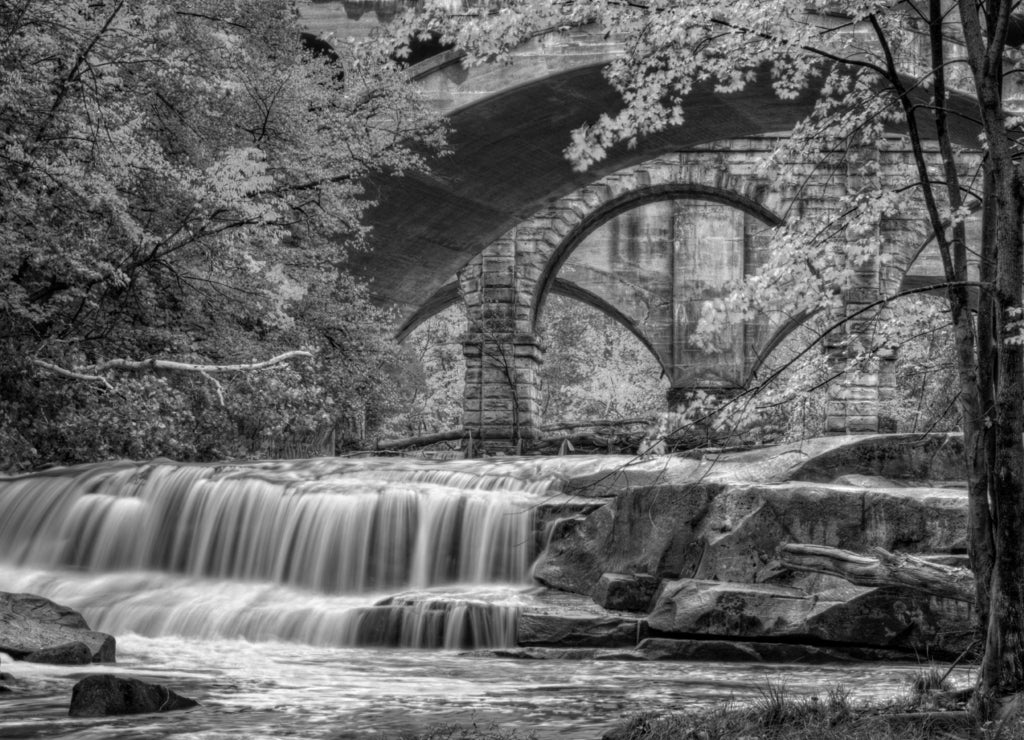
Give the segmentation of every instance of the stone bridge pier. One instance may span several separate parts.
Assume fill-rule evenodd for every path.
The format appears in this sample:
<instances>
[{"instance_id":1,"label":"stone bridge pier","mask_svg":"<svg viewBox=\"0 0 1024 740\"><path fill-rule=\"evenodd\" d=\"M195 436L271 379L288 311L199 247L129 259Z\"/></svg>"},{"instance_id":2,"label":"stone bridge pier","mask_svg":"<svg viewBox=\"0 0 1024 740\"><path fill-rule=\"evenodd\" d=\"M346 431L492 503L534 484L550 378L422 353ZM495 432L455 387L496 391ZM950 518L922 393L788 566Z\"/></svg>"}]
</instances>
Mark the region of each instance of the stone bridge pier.
<instances>
[{"instance_id":1,"label":"stone bridge pier","mask_svg":"<svg viewBox=\"0 0 1024 740\"><path fill-rule=\"evenodd\" d=\"M460 297L466 307L469 328L463 345L466 364L464 423L488 448L505 450L527 444L540 435L542 347L537 332L546 297L555 292L584 302L616 319L654 354L670 382L668 407L680 411L702 392L725 401L756 383L760 365L801 321L767 316L727 322L710 352L695 332L702 313L720 301L735 283L767 264L771 230L792 218L816 218L834 213L840 198L863 186L848 162L817 170L797 190L776 184L758 173L757 162L778 142L762 137L727 141L662 156L605 177L549 204L502 235L458 273L457 284L446 286L447 295ZM923 242L921 213L913 211L882 220L874 235L877 250L852 266L853 277L832 320L849 319L821 342L836 371L830 387L825 431L836 434L894 431L895 349L881 341L876 328L888 309L878 302L898 291ZM896 172L904 160L891 156ZM884 158L878 150L867 155Z\"/></svg>"},{"instance_id":2,"label":"stone bridge pier","mask_svg":"<svg viewBox=\"0 0 1024 740\"><path fill-rule=\"evenodd\" d=\"M494 243L458 274L458 287L467 313L467 332L462 342L466 366L464 400L464 424L485 448L520 448L538 438L540 421L540 370L543 360L543 350L538 341L531 318L530 297L540 273L529 240L522 246L518 228L514 228Z\"/></svg>"}]
</instances>

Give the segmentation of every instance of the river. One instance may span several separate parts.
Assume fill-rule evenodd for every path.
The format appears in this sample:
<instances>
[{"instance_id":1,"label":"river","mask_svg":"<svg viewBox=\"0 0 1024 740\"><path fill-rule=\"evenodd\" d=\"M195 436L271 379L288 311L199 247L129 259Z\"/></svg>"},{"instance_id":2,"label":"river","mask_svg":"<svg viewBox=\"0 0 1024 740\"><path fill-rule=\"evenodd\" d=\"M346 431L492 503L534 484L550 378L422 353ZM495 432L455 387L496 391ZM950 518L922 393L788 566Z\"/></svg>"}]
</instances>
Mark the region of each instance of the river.
<instances>
[{"instance_id":1,"label":"river","mask_svg":"<svg viewBox=\"0 0 1024 740\"><path fill-rule=\"evenodd\" d=\"M526 660L501 657L492 651L514 645L516 615L545 597L529 578L529 564L538 552L537 511L553 498L566 474L616 464L611 459L559 459L547 461L426 463L388 460L330 460L242 465L113 464L54 471L44 475L0 480L0 590L40 594L80 610L92 627L118 637L118 663L99 667L64 667L2 661L17 678L13 692L0 695L0 738L341 738L421 732L444 724L495 726L542 738L596 738L622 718L640 710L677 710L729 701L754 701L769 680L798 693L816 693L841 682L858 698L880 698L904 691L915 665L778 666L609 660ZM66 717L72 684L96 668L160 683L201 702L198 709L163 715L86 719Z\"/></svg>"}]
</instances>

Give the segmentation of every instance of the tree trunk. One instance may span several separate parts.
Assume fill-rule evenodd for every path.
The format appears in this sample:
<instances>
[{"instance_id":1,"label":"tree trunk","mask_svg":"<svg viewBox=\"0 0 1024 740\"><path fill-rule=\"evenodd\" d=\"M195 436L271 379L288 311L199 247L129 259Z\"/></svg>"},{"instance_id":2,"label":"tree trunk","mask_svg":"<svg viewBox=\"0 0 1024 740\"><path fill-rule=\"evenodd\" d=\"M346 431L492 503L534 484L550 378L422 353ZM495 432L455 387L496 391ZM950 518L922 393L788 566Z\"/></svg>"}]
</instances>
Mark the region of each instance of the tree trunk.
<instances>
[{"instance_id":1,"label":"tree trunk","mask_svg":"<svg viewBox=\"0 0 1024 740\"><path fill-rule=\"evenodd\" d=\"M993 425L993 452L988 499L994 552L989 591L989 614L984 655L979 675L976 708L983 720L992 715L997 699L1024 691L1024 564L1020 539L1024 526L1024 507L1022 503L1024 472L1024 358L1021 344L1006 341L1016 333L1012 322L1020 321L1024 272L1021 219L1021 183L1002 99L1002 77L1005 42L1015 3L1010 0L994 0L983 5L973 0L957 0L967 59L972 73L987 150L986 186L992 185L982 206L990 213L986 237L992 238L987 248L995 261L995 301L993 321L995 345L994 412L983 420Z\"/></svg>"},{"instance_id":2,"label":"tree trunk","mask_svg":"<svg viewBox=\"0 0 1024 740\"><path fill-rule=\"evenodd\" d=\"M983 692L998 697L1024 691L1024 563L1022 559L1021 534L1024 530L1024 507L1021 500L1024 483L1024 417L1024 355L1020 344L1007 342L1007 338L1020 332L1012 327L1012 322L1020 320L1022 283L1024 279L1021 243L1021 201L1016 166L1010 161L994 161L996 217L995 229L997 256L997 309L995 324L999 340L997 373L998 379L995 400L995 456L990 495L994 528L994 564L990 588L990 609L985 658L982 664L981 681Z\"/></svg>"}]
</instances>

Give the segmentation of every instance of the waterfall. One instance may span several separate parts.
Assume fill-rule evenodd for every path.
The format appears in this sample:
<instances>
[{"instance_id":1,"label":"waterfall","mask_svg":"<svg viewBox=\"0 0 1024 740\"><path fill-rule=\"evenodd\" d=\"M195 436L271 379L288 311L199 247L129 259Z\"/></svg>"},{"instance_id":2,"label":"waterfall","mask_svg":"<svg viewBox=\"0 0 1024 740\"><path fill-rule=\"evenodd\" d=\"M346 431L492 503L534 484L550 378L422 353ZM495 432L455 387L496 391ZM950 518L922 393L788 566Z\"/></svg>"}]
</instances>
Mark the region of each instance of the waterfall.
<instances>
[{"instance_id":1,"label":"waterfall","mask_svg":"<svg viewBox=\"0 0 1024 740\"><path fill-rule=\"evenodd\" d=\"M256 640L291 640L330 645L394 645L408 647L453 648L509 645L515 640L516 592L529 583L529 567L536 554L534 507L550 482L527 465L460 462L442 465L406 461L324 460L218 465L192 465L163 462L86 466L0 480L0 567L9 569L7 581L79 608L96 629ZM483 590L490 595L482 601L474 592Z\"/></svg>"}]
</instances>

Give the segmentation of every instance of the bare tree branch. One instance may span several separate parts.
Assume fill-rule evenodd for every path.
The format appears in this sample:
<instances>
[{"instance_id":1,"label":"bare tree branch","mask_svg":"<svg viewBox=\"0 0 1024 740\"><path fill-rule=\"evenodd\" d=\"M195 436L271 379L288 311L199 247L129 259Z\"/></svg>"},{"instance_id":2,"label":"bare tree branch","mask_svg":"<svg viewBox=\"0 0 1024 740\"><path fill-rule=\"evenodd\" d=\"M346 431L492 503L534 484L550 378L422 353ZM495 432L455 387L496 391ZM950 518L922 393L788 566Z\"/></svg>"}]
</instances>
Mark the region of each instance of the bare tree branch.
<instances>
[{"instance_id":1,"label":"bare tree branch","mask_svg":"<svg viewBox=\"0 0 1024 740\"><path fill-rule=\"evenodd\" d=\"M779 553L781 564L792 570L820 573L840 577L856 585L875 587L894 586L923 591L935 596L971 603L975 602L975 583L973 574L968 569L944 565L906 554L895 554L878 547L872 548L875 558L836 548L825 546L791 543L781 546Z\"/></svg>"},{"instance_id":2,"label":"bare tree branch","mask_svg":"<svg viewBox=\"0 0 1024 740\"><path fill-rule=\"evenodd\" d=\"M313 358L312 352L303 350L293 350L278 355L262 362L216 365L188 363L167 360L149 359L145 360L113 359L101 363L65 368L37 358L32 359L33 364L50 372L74 379L105 382L109 388L109 382L100 374L111 371L155 371L194 372L208 377L212 374L234 372L247 372L259 370L280 364L295 358Z\"/></svg>"}]
</instances>

